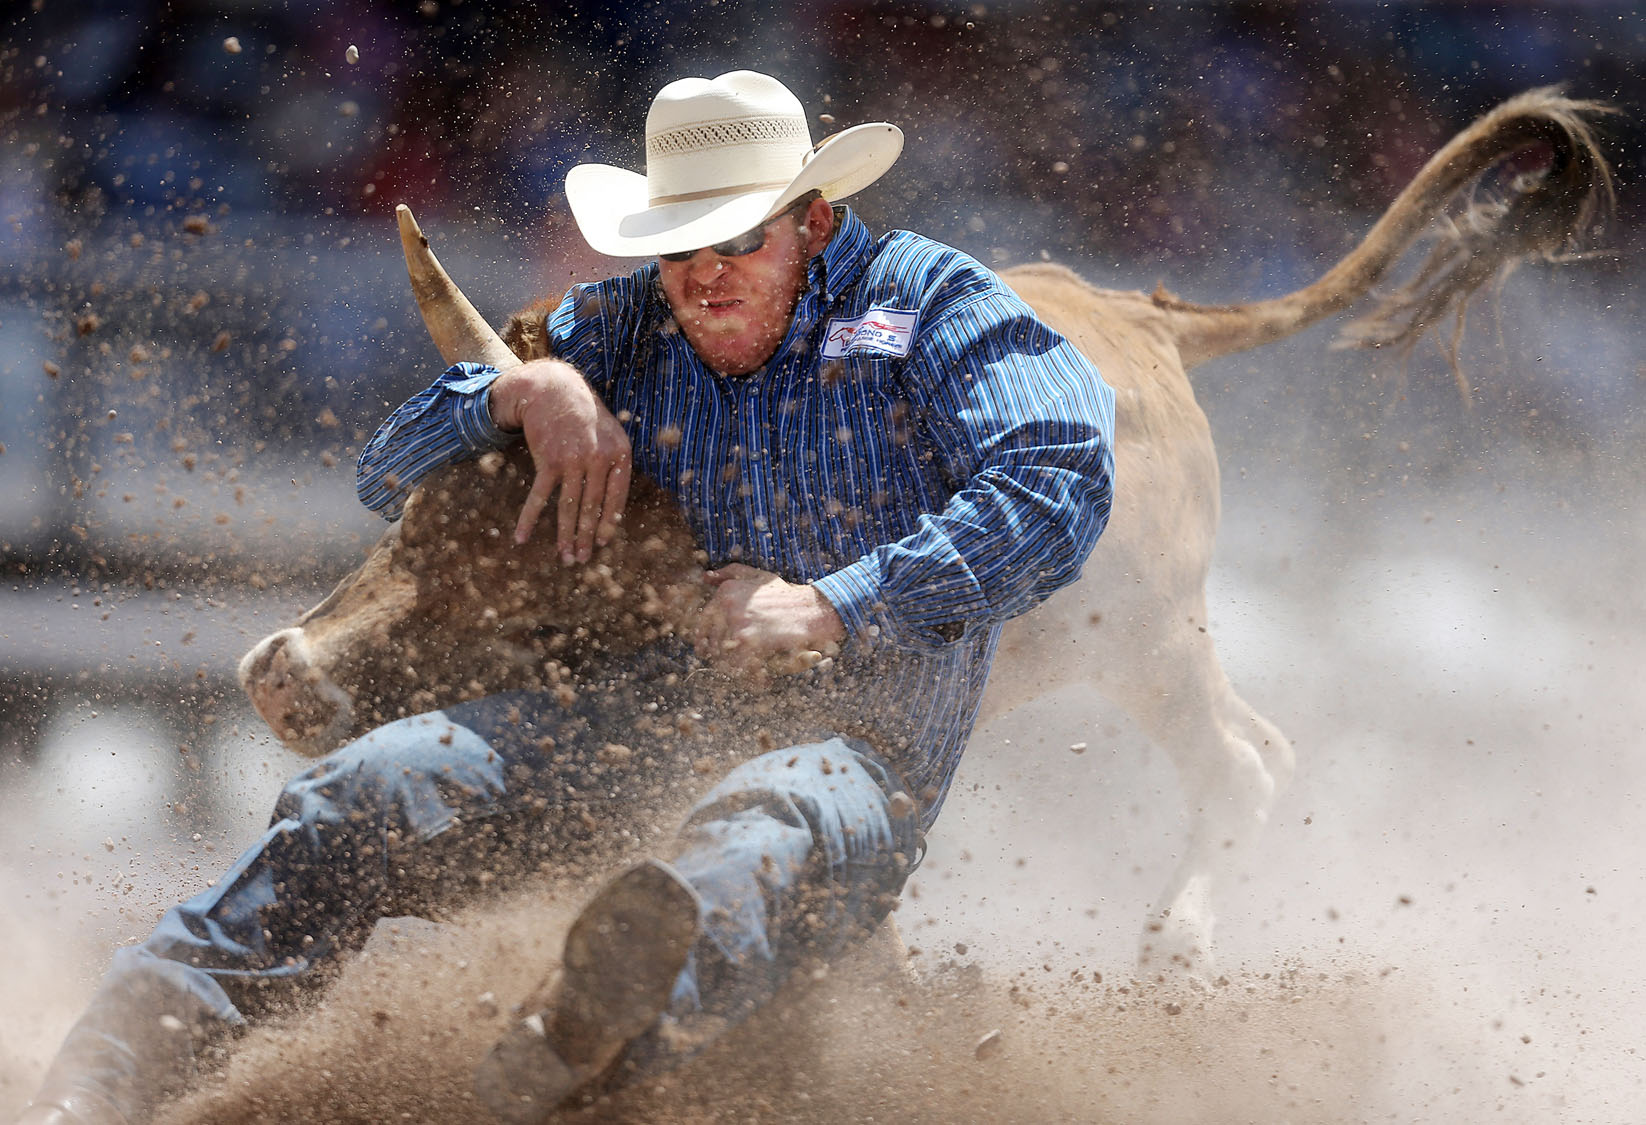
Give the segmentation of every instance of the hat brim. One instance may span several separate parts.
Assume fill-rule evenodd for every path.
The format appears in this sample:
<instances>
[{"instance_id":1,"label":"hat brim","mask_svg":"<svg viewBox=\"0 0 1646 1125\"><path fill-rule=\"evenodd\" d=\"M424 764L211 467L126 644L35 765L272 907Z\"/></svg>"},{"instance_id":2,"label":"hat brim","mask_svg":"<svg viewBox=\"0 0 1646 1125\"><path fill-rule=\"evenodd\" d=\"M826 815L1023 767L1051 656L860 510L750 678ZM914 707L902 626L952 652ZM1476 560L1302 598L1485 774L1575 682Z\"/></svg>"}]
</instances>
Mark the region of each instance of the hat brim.
<instances>
[{"instance_id":1,"label":"hat brim","mask_svg":"<svg viewBox=\"0 0 1646 1125\"><path fill-rule=\"evenodd\" d=\"M647 257L696 249L735 237L781 212L788 204L814 189L831 201L843 199L869 186L889 169L901 153L904 135L894 124L878 123L855 126L831 137L808 159L794 179L785 186L651 207L644 175L602 164L577 165L568 174L565 187L571 210L585 240L597 252L616 257Z\"/></svg>"}]
</instances>

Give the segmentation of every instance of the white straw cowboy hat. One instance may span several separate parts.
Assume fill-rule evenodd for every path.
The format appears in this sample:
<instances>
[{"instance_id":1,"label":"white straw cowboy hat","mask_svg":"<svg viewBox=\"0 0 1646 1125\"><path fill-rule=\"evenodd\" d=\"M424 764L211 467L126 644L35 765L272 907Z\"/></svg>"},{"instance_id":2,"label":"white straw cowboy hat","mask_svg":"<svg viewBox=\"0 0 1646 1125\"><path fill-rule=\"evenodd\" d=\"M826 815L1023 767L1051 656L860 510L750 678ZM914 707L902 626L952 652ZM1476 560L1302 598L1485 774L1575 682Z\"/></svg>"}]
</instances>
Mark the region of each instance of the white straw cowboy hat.
<instances>
[{"instance_id":1,"label":"white straw cowboy hat","mask_svg":"<svg viewBox=\"0 0 1646 1125\"><path fill-rule=\"evenodd\" d=\"M642 257L693 250L732 238L775 216L808 191L817 190L831 202L858 192L878 179L896 161L904 142L901 129L884 122L845 129L813 147L803 105L783 84L768 75L737 70L712 79L688 78L668 84L653 100L646 122L646 174L600 164L577 165L566 177L566 194L585 241L598 252L617 257Z\"/></svg>"}]
</instances>

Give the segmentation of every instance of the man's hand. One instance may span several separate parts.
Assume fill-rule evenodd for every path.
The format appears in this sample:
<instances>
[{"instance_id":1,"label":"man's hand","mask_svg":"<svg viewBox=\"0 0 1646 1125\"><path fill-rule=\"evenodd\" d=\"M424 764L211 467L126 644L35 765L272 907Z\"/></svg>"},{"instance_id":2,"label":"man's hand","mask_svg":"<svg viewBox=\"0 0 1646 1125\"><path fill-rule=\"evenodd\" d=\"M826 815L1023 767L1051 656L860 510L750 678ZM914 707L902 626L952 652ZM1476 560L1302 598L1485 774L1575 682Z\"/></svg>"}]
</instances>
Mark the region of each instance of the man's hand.
<instances>
[{"instance_id":1,"label":"man's hand","mask_svg":"<svg viewBox=\"0 0 1646 1125\"><path fill-rule=\"evenodd\" d=\"M831 604L814 586L788 583L777 575L736 562L706 574L715 591L701 615L693 641L698 655L707 661L760 677L769 671L795 672L814 665L820 656L833 654L846 637L845 627Z\"/></svg>"},{"instance_id":2,"label":"man's hand","mask_svg":"<svg viewBox=\"0 0 1646 1125\"><path fill-rule=\"evenodd\" d=\"M617 420L574 368L558 359L540 359L506 370L491 384L489 401L493 422L503 430L522 431L535 466L535 480L518 519L514 542L525 544L555 489L559 488L557 549L564 563L587 562L595 545L611 541L627 501L633 468L629 438Z\"/></svg>"}]
</instances>

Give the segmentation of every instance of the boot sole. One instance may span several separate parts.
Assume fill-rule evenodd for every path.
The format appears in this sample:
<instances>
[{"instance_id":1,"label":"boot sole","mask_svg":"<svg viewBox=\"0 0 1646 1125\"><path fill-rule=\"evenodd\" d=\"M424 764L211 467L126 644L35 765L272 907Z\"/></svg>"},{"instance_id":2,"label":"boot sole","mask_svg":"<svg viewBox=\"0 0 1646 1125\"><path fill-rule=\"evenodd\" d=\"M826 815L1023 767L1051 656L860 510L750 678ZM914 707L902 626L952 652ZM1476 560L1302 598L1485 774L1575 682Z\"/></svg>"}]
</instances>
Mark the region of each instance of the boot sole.
<instances>
[{"instance_id":1,"label":"boot sole","mask_svg":"<svg viewBox=\"0 0 1646 1125\"><path fill-rule=\"evenodd\" d=\"M563 957L563 972L553 1007L530 1015L500 1039L475 1073L475 1091L495 1116L507 1125L539 1125L566 1099L604 1073L632 1039L649 1029L665 1009L699 931L697 896L679 875L661 861L649 860L610 881L580 914L568 932Z\"/></svg>"},{"instance_id":2,"label":"boot sole","mask_svg":"<svg viewBox=\"0 0 1646 1125\"><path fill-rule=\"evenodd\" d=\"M699 932L697 895L671 867L651 859L609 882L577 918L568 932L563 958L564 972L553 1034L575 1054L579 1043L590 1043L592 1055L599 1053L601 1040L618 1039L625 1043L650 1027L665 1008Z\"/></svg>"}]
</instances>

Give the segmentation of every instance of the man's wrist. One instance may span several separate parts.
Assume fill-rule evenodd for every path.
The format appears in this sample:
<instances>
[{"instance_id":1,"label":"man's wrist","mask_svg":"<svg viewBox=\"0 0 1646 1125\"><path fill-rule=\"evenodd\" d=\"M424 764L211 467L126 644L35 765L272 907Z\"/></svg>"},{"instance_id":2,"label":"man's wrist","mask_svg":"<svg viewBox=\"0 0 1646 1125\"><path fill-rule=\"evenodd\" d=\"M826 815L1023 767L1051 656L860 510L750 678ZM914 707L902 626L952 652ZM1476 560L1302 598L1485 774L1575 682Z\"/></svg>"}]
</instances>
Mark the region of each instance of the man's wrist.
<instances>
[{"instance_id":1,"label":"man's wrist","mask_svg":"<svg viewBox=\"0 0 1646 1125\"><path fill-rule=\"evenodd\" d=\"M814 580L807 584L816 603L816 608L811 635L818 644L845 644L851 637L851 629L839 608Z\"/></svg>"},{"instance_id":2,"label":"man's wrist","mask_svg":"<svg viewBox=\"0 0 1646 1125\"><path fill-rule=\"evenodd\" d=\"M810 584L828 604L841 623L847 638L869 636L875 623L874 610L879 598L879 586L873 571L873 559L867 558L820 577Z\"/></svg>"},{"instance_id":3,"label":"man's wrist","mask_svg":"<svg viewBox=\"0 0 1646 1125\"><path fill-rule=\"evenodd\" d=\"M497 429L507 433L519 433L522 429L520 415L523 404L514 380L511 376L518 368L501 373L485 391L485 400L489 416Z\"/></svg>"},{"instance_id":4,"label":"man's wrist","mask_svg":"<svg viewBox=\"0 0 1646 1125\"><path fill-rule=\"evenodd\" d=\"M847 640L848 631L844 622L836 608L824 593L814 585L810 587L816 603L815 626L812 631L814 639L823 643L842 644Z\"/></svg>"}]
</instances>

